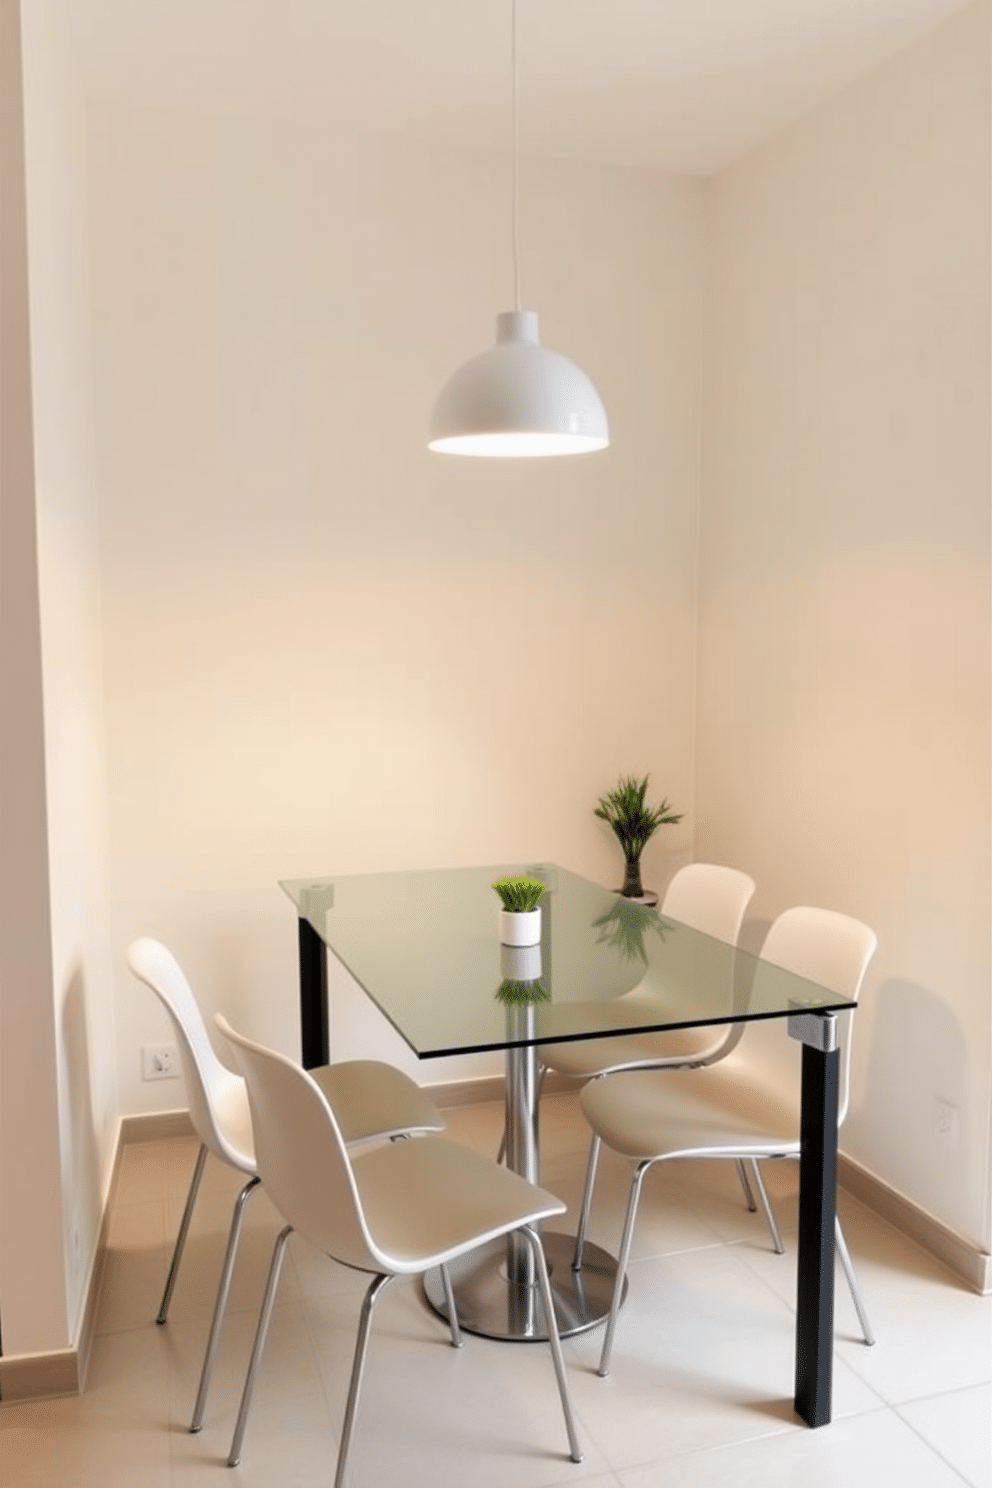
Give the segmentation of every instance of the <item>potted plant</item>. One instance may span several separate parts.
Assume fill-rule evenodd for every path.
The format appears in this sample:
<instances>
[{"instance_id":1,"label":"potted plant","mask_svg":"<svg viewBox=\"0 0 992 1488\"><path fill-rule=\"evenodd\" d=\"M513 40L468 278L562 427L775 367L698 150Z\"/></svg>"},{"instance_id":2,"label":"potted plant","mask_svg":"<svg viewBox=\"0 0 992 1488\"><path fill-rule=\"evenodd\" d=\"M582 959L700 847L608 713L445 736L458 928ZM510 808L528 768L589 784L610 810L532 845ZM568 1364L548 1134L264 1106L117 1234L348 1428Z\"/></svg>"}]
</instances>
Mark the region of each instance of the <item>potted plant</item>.
<instances>
[{"instance_id":1,"label":"potted plant","mask_svg":"<svg viewBox=\"0 0 992 1488\"><path fill-rule=\"evenodd\" d=\"M502 945L527 946L539 944L541 937L541 911L538 903L545 888L544 883L532 874L508 874L496 880L492 886L499 897L502 905L499 915L499 934Z\"/></svg>"},{"instance_id":2,"label":"potted plant","mask_svg":"<svg viewBox=\"0 0 992 1488\"><path fill-rule=\"evenodd\" d=\"M645 800L649 775L640 780L633 776L621 776L616 787L601 797L593 813L609 824L620 843L625 856L625 880L620 892L625 898L645 899L640 872L640 857L646 843L660 825L680 822L683 814L674 812L668 800L663 798L659 806L649 807Z\"/></svg>"}]
</instances>

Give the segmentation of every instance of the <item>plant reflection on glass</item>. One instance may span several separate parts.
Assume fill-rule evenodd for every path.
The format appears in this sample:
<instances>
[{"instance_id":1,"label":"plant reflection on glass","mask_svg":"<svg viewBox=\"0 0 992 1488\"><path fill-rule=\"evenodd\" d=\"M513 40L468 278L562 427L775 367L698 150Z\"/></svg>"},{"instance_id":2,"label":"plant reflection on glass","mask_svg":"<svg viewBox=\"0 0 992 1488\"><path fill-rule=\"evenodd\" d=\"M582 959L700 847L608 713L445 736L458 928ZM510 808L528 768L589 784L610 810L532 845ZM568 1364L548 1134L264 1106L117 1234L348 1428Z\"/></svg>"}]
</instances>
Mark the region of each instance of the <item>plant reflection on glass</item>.
<instances>
[{"instance_id":1,"label":"plant reflection on glass","mask_svg":"<svg viewBox=\"0 0 992 1488\"><path fill-rule=\"evenodd\" d=\"M550 995L542 981L542 957L540 944L517 946L503 944L500 949L500 966L502 981L495 994L496 999L508 1007L521 1008L550 1001Z\"/></svg>"},{"instance_id":2,"label":"plant reflection on glass","mask_svg":"<svg viewBox=\"0 0 992 1488\"><path fill-rule=\"evenodd\" d=\"M495 998L506 1006L521 1007L550 1001L550 995L539 979L522 981L509 979L504 979L495 993Z\"/></svg>"},{"instance_id":3,"label":"plant reflection on glass","mask_svg":"<svg viewBox=\"0 0 992 1488\"><path fill-rule=\"evenodd\" d=\"M608 911L592 922L594 928L601 929L596 943L609 945L617 949L625 960L638 957L647 965L648 958L644 943L645 931L653 928L664 942L666 923L656 910L632 902L622 897L616 899Z\"/></svg>"}]
</instances>

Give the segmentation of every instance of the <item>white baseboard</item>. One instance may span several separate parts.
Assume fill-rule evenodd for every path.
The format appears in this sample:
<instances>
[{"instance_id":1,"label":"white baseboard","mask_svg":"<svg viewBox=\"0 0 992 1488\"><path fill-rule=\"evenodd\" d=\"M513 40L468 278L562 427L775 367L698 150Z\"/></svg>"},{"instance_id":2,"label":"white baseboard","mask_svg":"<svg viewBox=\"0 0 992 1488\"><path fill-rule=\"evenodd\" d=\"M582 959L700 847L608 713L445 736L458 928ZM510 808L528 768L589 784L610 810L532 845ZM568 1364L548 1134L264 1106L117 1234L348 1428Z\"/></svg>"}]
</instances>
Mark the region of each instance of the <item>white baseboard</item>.
<instances>
[{"instance_id":1,"label":"white baseboard","mask_svg":"<svg viewBox=\"0 0 992 1488\"><path fill-rule=\"evenodd\" d=\"M85 1288L76 1344L66 1349L34 1354L0 1356L0 1404L78 1394L84 1390L92 1345L106 1253L108 1231L124 1148L131 1143L192 1135L193 1129L187 1109L171 1112L124 1118L120 1124L105 1204L94 1254Z\"/></svg>"},{"instance_id":2,"label":"white baseboard","mask_svg":"<svg viewBox=\"0 0 992 1488\"><path fill-rule=\"evenodd\" d=\"M142 1142L188 1137L195 1135L188 1109L181 1109L167 1112L153 1113L122 1118L119 1138L118 1153L127 1145Z\"/></svg>"},{"instance_id":3,"label":"white baseboard","mask_svg":"<svg viewBox=\"0 0 992 1488\"><path fill-rule=\"evenodd\" d=\"M73 1348L45 1353L0 1357L0 1405L82 1393L79 1369L80 1357L78 1349Z\"/></svg>"},{"instance_id":4,"label":"white baseboard","mask_svg":"<svg viewBox=\"0 0 992 1488\"><path fill-rule=\"evenodd\" d=\"M944 1265L973 1290L985 1296L992 1292L992 1257L846 1155L840 1152L838 1159L838 1181L846 1190Z\"/></svg>"}]
</instances>

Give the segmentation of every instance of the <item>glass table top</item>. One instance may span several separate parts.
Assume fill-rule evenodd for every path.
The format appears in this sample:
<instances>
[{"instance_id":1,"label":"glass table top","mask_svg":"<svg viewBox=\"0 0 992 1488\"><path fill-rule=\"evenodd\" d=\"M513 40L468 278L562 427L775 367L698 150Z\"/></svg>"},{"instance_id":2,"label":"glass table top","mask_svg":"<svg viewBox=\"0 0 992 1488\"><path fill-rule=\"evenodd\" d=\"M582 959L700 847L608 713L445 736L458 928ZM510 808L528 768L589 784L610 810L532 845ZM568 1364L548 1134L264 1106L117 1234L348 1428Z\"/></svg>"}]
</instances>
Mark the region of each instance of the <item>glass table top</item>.
<instances>
[{"instance_id":1,"label":"glass table top","mask_svg":"<svg viewBox=\"0 0 992 1488\"><path fill-rule=\"evenodd\" d=\"M297 909L419 1057L425 1058L556 1041L691 1027L848 1008L854 1002L552 864L513 864L456 869L407 871L282 881L281 885ZM516 948L501 945L498 930L500 902L491 885L498 876L517 872L532 873L543 881L541 946Z\"/></svg>"}]
</instances>

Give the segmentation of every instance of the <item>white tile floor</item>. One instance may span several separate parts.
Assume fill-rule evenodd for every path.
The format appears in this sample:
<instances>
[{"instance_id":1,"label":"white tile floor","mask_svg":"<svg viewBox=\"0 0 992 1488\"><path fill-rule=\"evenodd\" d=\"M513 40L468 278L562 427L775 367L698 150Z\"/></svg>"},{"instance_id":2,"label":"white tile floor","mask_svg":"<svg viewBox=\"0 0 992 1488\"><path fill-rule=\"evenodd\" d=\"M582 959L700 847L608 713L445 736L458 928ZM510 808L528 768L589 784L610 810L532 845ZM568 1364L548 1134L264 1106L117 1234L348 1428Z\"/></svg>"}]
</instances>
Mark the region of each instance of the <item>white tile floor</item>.
<instances>
[{"instance_id":1,"label":"white tile floor","mask_svg":"<svg viewBox=\"0 0 992 1488\"><path fill-rule=\"evenodd\" d=\"M414 1284L393 1282L378 1309L353 1451L350 1488L540 1488L573 1483L589 1488L795 1488L962 1488L992 1488L992 1299L977 1297L868 1211L842 1194L844 1221L878 1339L875 1349L863 1346L842 1277L838 1277L834 1424L813 1432L797 1421L791 1408L796 1166L772 1165L768 1178L788 1250L775 1257L759 1217L746 1213L732 1166L700 1163L659 1169L647 1182L610 1378L594 1374L602 1330L565 1342L566 1360L586 1456L581 1466L570 1463L547 1349L469 1338L457 1353ZM9 1488L223 1488L224 1484L311 1488L331 1484L362 1281L293 1238L239 1469L224 1466L269 1251L280 1222L262 1194L253 1199L203 1432L186 1432L237 1177L218 1165L209 1166L169 1322L156 1328L154 1317L195 1151L193 1139L131 1146L122 1163L88 1388L80 1398L0 1406L0 1483ZM582 1182L587 1135L573 1096L555 1096L542 1103L543 1183L574 1205ZM627 1165L604 1153L591 1238L615 1248L626 1187ZM492 1105L447 1111L450 1134L492 1154L498 1139L501 1112Z\"/></svg>"}]
</instances>

